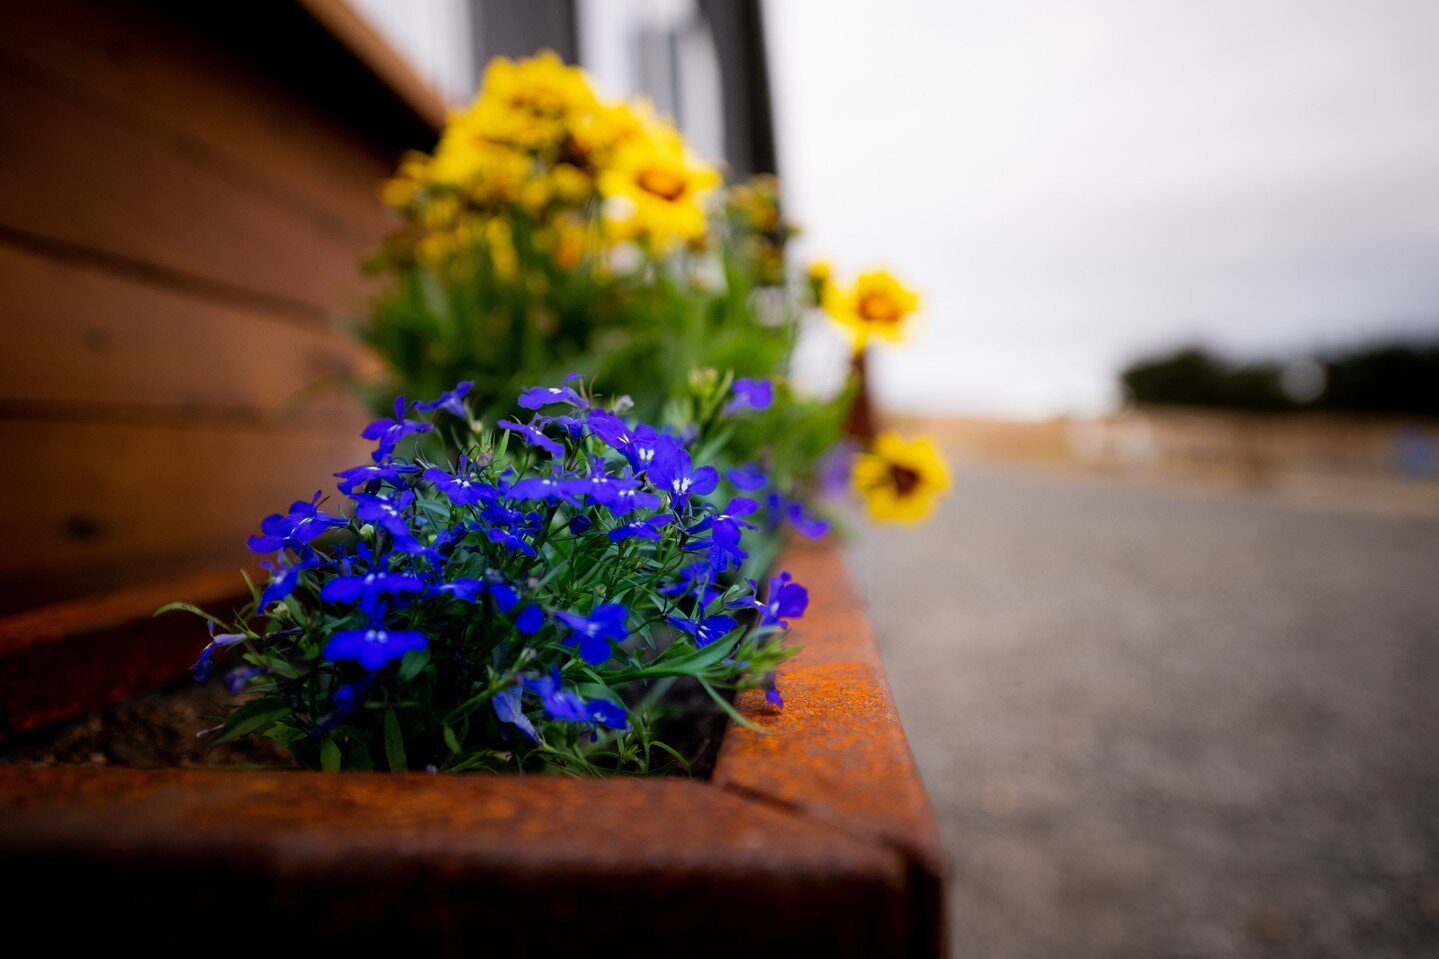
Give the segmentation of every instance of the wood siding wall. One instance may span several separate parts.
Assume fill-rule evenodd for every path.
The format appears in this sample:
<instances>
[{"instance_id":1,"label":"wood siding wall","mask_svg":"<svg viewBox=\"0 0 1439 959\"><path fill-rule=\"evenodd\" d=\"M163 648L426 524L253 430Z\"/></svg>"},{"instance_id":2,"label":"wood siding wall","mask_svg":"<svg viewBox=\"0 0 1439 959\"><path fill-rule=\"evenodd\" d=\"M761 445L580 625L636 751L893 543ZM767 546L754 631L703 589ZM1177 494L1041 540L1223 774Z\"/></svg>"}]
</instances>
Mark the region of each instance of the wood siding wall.
<instances>
[{"instance_id":1,"label":"wood siding wall","mask_svg":"<svg viewBox=\"0 0 1439 959\"><path fill-rule=\"evenodd\" d=\"M392 166L394 151L348 128L249 61L143 5L65 0L6 6L0 38L0 448L8 459L0 516L0 610L9 611L104 588L209 566L252 561L243 544L262 516L333 482L330 472L363 460L366 446L356 436L366 416L357 403L336 391L294 409L286 401L323 379L345 377L363 360L338 327L338 316L363 309L366 292L357 264L388 229L375 190Z\"/></svg>"}]
</instances>

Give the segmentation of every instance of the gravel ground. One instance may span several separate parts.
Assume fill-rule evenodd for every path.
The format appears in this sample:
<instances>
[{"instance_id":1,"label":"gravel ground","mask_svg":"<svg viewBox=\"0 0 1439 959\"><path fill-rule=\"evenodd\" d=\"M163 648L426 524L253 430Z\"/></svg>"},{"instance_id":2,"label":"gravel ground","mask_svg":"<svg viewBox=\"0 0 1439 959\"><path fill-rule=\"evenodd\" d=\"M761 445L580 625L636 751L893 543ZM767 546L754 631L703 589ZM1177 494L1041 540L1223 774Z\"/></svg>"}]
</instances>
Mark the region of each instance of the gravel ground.
<instances>
[{"instance_id":1,"label":"gravel ground","mask_svg":"<svg viewBox=\"0 0 1439 959\"><path fill-rule=\"evenodd\" d=\"M955 490L934 522L916 531L857 526L850 560L873 615L899 706L939 817L951 865L950 916L953 955L966 957L1439 956L1439 525L1318 513L1242 496L1134 488L1090 478L967 465L955 471Z\"/></svg>"}]
</instances>

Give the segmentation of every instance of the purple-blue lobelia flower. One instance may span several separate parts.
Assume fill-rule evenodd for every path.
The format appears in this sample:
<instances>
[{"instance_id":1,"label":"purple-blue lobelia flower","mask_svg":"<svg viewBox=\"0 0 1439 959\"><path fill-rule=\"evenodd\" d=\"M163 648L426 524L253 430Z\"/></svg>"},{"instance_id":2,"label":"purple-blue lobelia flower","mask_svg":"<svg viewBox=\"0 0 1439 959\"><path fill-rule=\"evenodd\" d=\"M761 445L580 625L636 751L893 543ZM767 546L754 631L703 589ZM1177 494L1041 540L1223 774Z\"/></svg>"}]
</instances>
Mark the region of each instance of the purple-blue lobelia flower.
<instances>
[{"instance_id":1,"label":"purple-blue lobelia flower","mask_svg":"<svg viewBox=\"0 0 1439 959\"><path fill-rule=\"evenodd\" d=\"M519 593L513 587L499 579L479 579L463 577L446 583L436 584L430 587L432 593L442 596L446 596L472 603L487 595L493 598L496 607L502 612L509 612L519 603Z\"/></svg>"},{"instance_id":2,"label":"purple-blue lobelia flower","mask_svg":"<svg viewBox=\"0 0 1439 959\"><path fill-rule=\"evenodd\" d=\"M519 552L534 558L537 554L533 546L520 536L508 530L500 528L488 528L484 530L485 534L490 541L511 552Z\"/></svg>"},{"instance_id":3,"label":"purple-blue lobelia flower","mask_svg":"<svg viewBox=\"0 0 1439 959\"><path fill-rule=\"evenodd\" d=\"M649 425L641 423L631 427L614 414L601 410L590 410L586 423L592 434L610 447L624 456L637 475L647 471L657 451L661 436Z\"/></svg>"},{"instance_id":4,"label":"purple-blue lobelia flower","mask_svg":"<svg viewBox=\"0 0 1439 959\"><path fill-rule=\"evenodd\" d=\"M565 452L563 446L534 427L529 425L510 420L501 420L496 424L498 428L516 433L529 445L542 450L554 458L559 459L563 458Z\"/></svg>"},{"instance_id":5,"label":"purple-blue lobelia flower","mask_svg":"<svg viewBox=\"0 0 1439 959\"><path fill-rule=\"evenodd\" d=\"M758 527L739 518L750 515L759 510L759 504L755 501L747 498L735 497L725 506L707 515L697 523L686 530L692 535L709 531L715 541L729 547L738 547L742 539L744 529L756 530Z\"/></svg>"},{"instance_id":6,"label":"purple-blue lobelia flower","mask_svg":"<svg viewBox=\"0 0 1439 959\"><path fill-rule=\"evenodd\" d=\"M463 403L463 399L470 391L473 385L473 381L462 381L454 388L444 393L436 400L425 402L415 402L414 410L426 412L442 409L463 420L468 420L469 414Z\"/></svg>"},{"instance_id":7,"label":"purple-blue lobelia flower","mask_svg":"<svg viewBox=\"0 0 1439 959\"><path fill-rule=\"evenodd\" d=\"M417 594L425 591L426 583L416 576L373 569L364 574L338 576L325 583L320 592L320 598L327 602L343 605L355 605L367 612L374 611L383 598Z\"/></svg>"},{"instance_id":8,"label":"purple-blue lobelia flower","mask_svg":"<svg viewBox=\"0 0 1439 959\"><path fill-rule=\"evenodd\" d=\"M401 658L409 651L428 647L427 638L420 631L391 629L383 623L383 610L378 612L367 627L336 632L323 649L322 656L331 661L354 661L371 673L376 672L388 664Z\"/></svg>"},{"instance_id":9,"label":"purple-blue lobelia flower","mask_svg":"<svg viewBox=\"0 0 1439 959\"><path fill-rule=\"evenodd\" d=\"M806 589L792 578L789 572L783 571L770 581L767 598L764 602L755 597L756 585L753 580L748 581L752 594L727 604L727 608L752 608L760 613L762 626L776 625L783 629L789 629L788 619L797 619L802 617L808 605L808 594Z\"/></svg>"},{"instance_id":10,"label":"purple-blue lobelia flower","mask_svg":"<svg viewBox=\"0 0 1439 959\"><path fill-rule=\"evenodd\" d=\"M209 620L208 624L211 641L201 652L196 662L192 665L191 670L196 680L205 681L209 679L213 670L213 656L218 649L227 647L243 641L247 638L244 634L236 633L215 634L215 622Z\"/></svg>"},{"instance_id":11,"label":"purple-blue lobelia flower","mask_svg":"<svg viewBox=\"0 0 1439 959\"><path fill-rule=\"evenodd\" d=\"M556 469L549 477L531 477L519 480L512 485L507 494L510 498L526 502L564 503L579 505L576 497L572 490L572 478Z\"/></svg>"},{"instance_id":12,"label":"purple-blue lobelia flower","mask_svg":"<svg viewBox=\"0 0 1439 959\"><path fill-rule=\"evenodd\" d=\"M461 455L459 459L456 472L452 474L438 467L432 467L424 471L423 478L430 482L455 505L470 506L491 502L499 496L499 489L489 484L480 482L470 473L468 457Z\"/></svg>"},{"instance_id":13,"label":"purple-blue lobelia flower","mask_svg":"<svg viewBox=\"0 0 1439 959\"><path fill-rule=\"evenodd\" d=\"M530 387L523 390L518 399L518 405L525 410L537 410L552 404L563 404L582 409L589 404L569 384L579 379L579 373L571 373L564 381L565 385L558 387Z\"/></svg>"},{"instance_id":14,"label":"purple-blue lobelia flower","mask_svg":"<svg viewBox=\"0 0 1439 959\"><path fill-rule=\"evenodd\" d=\"M655 516L638 520L616 527L608 532L608 538L615 542L622 542L634 538L652 541L660 541L663 537L665 527L673 523L673 519L668 516Z\"/></svg>"},{"instance_id":15,"label":"purple-blue lobelia flower","mask_svg":"<svg viewBox=\"0 0 1439 959\"><path fill-rule=\"evenodd\" d=\"M433 429L433 425L427 422L405 419L407 405L404 396L398 396L395 402L393 417L374 421L367 425L361 434L363 438L376 441L376 447L371 456L376 463L385 463L391 458L398 443L407 436L427 432Z\"/></svg>"},{"instance_id":16,"label":"purple-blue lobelia flower","mask_svg":"<svg viewBox=\"0 0 1439 959\"><path fill-rule=\"evenodd\" d=\"M347 525L346 519L321 512L318 508L322 497L322 491L316 491L310 501L295 501L287 514L271 514L261 522L261 534L249 537L248 544L252 551L262 554L276 552L286 548L300 550L329 529Z\"/></svg>"},{"instance_id":17,"label":"purple-blue lobelia flower","mask_svg":"<svg viewBox=\"0 0 1439 959\"><path fill-rule=\"evenodd\" d=\"M366 494L352 494L351 499L355 505L355 515L358 520L388 532L396 549L408 553L422 552L423 548L410 531L410 523L404 514L414 504L415 494L407 489L397 492L394 496L384 497Z\"/></svg>"},{"instance_id":18,"label":"purple-blue lobelia flower","mask_svg":"<svg viewBox=\"0 0 1439 959\"><path fill-rule=\"evenodd\" d=\"M729 480L737 489L747 492L753 491L763 488L768 482L768 476L755 464L747 464L730 470L725 474Z\"/></svg>"},{"instance_id":19,"label":"purple-blue lobelia flower","mask_svg":"<svg viewBox=\"0 0 1439 959\"><path fill-rule=\"evenodd\" d=\"M767 379L738 378L733 382L732 397L723 410L724 414L731 414L744 409L764 410L773 403L773 383Z\"/></svg>"},{"instance_id":20,"label":"purple-blue lobelia flower","mask_svg":"<svg viewBox=\"0 0 1439 959\"><path fill-rule=\"evenodd\" d=\"M302 551L298 560L290 565L265 563L260 564L273 574L257 604L257 609L262 611L290 596L298 585L301 574L307 570L318 568L322 564L319 556L306 546Z\"/></svg>"},{"instance_id":21,"label":"purple-blue lobelia flower","mask_svg":"<svg viewBox=\"0 0 1439 959\"><path fill-rule=\"evenodd\" d=\"M573 645L577 640L581 658L590 665L599 665L611 657L611 641L620 642L627 638L629 634L627 623L629 611L623 604L612 603L601 605L593 609L588 616L568 611L557 611L554 616L572 631L563 641L566 645Z\"/></svg>"},{"instance_id":22,"label":"purple-blue lobelia flower","mask_svg":"<svg viewBox=\"0 0 1439 959\"><path fill-rule=\"evenodd\" d=\"M421 467L411 464L397 464L392 462L385 464L368 464L358 466L332 474L340 480L336 487L343 493L350 494L362 486L368 492L374 493L379 482L386 481L398 485L401 476L420 471Z\"/></svg>"},{"instance_id":23,"label":"purple-blue lobelia flower","mask_svg":"<svg viewBox=\"0 0 1439 959\"><path fill-rule=\"evenodd\" d=\"M590 717L583 700L575 693L563 688L560 678L559 666L555 666L550 675L543 675L522 680L523 687L539 699L546 715L552 719L574 722L588 722Z\"/></svg>"},{"instance_id":24,"label":"purple-blue lobelia flower","mask_svg":"<svg viewBox=\"0 0 1439 959\"><path fill-rule=\"evenodd\" d=\"M667 616L667 622L693 637L697 647L703 647L722 638L737 627L737 622L732 617L721 615L703 617L697 621L675 616Z\"/></svg>"},{"instance_id":25,"label":"purple-blue lobelia flower","mask_svg":"<svg viewBox=\"0 0 1439 959\"><path fill-rule=\"evenodd\" d=\"M492 703L496 716L501 722L513 725L533 741L538 742L539 737L532 723L522 710L522 687L513 686L494 695Z\"/></svg>"},{"instance_id":26,"label":"purple-blue lobelia flower","mask_svg":"<svg viewBox=\"0 0 1439 959\"><path fill-rule=\"evenodd\" d=\"M661 594L671 598L676 598L693 593L700 608L706 607L723 593L714 584L714 573L707 561L702 560L690 564L679 571L677 579L672 583L660 589Z\"/></svg>"},{"instance_id":27,"label":"purple-blue lobelia flower","mask_svg":"<svg viewBox=\"0 0 1439 959\"><path fill-rule=\"evenodd\" d=\"M651 482L660 490L671 495L673 508L678 512L687 507L690 495L704 496L713 491L718 483L718 472L711 466L694 467L689 452L669 437L660 437L648 473Z\"/></svg>"}]
</instances>

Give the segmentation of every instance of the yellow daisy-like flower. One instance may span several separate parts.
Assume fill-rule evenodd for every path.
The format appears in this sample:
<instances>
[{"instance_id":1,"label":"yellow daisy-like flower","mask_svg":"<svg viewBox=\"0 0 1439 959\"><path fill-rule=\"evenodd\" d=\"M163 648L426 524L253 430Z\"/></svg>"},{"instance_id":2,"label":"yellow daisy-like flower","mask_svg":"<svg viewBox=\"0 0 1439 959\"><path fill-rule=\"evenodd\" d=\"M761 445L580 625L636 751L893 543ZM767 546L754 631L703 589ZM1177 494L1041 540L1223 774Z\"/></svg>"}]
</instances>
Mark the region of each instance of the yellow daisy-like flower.
<instances>
[{"instance_id":1,"label":"yellow daisy-like flower","mask_svg":"<svg viewBox=\"0 0 1439 959\"><path fill-rule=\"evenodd\" d=\"M452 120L452 125L470 128L480 138L526 150L546 149L562 143L575 121L598 107L598 101L583 69L566 65L553 51L546 50L531 58L517 61L501 57L492 61L485 72L479 95L471 106Z\"/></svg>"},{"instance_id":2,"label":"yellow daisy-like flower","mask_svg":"<svg viewBox=\"0 0 1439 959\"><path fill-rule=\"evenodd\" d=\"M862 348L872 336L879 336L892 342L902 342L908 317L919 308L919 296L884 269L862 273L848 290L842 290L830 281L824 290L823 305L827 313L850 332L856 348Z\"/></svg>"},{"instance_id":3,"label":"yellow daisy-like flower","mask_svg":"<svg viewBox=\"0 0 1439 959\"><path fill-rule=\"evenodd\" d=\"M640 240L656 252L667 252L679 242L693 243L702 239L706 231L705 199L721 180L715 169L691 157L679 135L669 128L650 130L649 135L629 140L620 145L610 166L600 176L600 189L606 200L609 223L616 238Z\"/></svg>"},{"instance_id":4,"label":"yellow daisy-like flower","mask_svg":"<svg viewBox=\"0 0 1439 959\"><path fill-rule=\"evenodd\" d=\"M934 442L925 436L907 440L891 431L877 437L871 452L856 455L851 476L854 491L864 500L870 518L883 522L918 523L930 516L941 494L948 490L950 483L948 467Z\"/></svg>"}]
</instances>

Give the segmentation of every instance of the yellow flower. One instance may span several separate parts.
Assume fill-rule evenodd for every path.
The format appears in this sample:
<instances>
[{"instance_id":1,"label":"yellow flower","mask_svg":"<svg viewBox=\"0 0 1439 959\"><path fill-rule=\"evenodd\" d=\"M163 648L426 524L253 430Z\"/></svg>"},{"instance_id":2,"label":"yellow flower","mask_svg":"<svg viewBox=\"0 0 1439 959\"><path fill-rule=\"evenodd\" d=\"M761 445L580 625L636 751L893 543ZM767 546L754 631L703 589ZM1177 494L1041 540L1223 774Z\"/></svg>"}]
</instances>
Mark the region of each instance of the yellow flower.
<instances>
[{"instance_id":1,"label":"yellow flower","mask_svg":"<svg viewBox=\"0 0 1439 959\"><path fill-rule=\"evenodd\" d=\"M637 239L659 253L669 251L679 242L698 243L706 232L705 198L721 182L717 171L690 155L678 133L669 128L656 126L643 136L628 140L620 145L610 166L601 173L600 182L612 231L617 239Z\"/></svg>"},{"instance_id":2,"label":"yellow flower","mask_svg":"<svg viewBox=\"0 0 1439 959\"><path fill-rule=\"evenodd\" d=\"M809 282L823 288L831 282L833 274L832 264L827 260L815 260L808 265L806 275Z\"/></svg>"},{"instance_id":3,"label":"yellow flower","mask_svg":"<svg viewBox=\"0 0 1439 959\"><path fill-rule=\"evenodd\" d=\"M480 92L471 107L452 120L452 124L469 128L478 138L527 150L542 150L562 144L575 120L598 108L598 102L583 70L566 65L554 52L546 50L529 59L514 61L501 57L492 61L485 72Z\"/></svg>"},{"instance_id":4,"label":"yellow flower","mask_svg":"<svg viewBox=\"0 0 1439 959\"><path fill-rule=\"evenodd\" d=\"M948 490L950 482L948 467L933 441L925 436L907 440L892 432L885 432L877 438L871 451L856 456L851 477L855 492L864 499L870 518L884 522L917 523L928 518L941 494Z\"/></svg>"},{"instance_id":5,"label":"yellow flower","mask_svg":"<svg viewBox=\"0 0 1439 959\"><path fill-rule=\"evenodd\" d=\"M823 306L827 313L850 332L857 349L866 345L870 337L879 336L893 342L900 342L903 338L907 318L919 308L918 294L904 286L886 270L875 270L860 275L850 289L842 290L830 282L824 291Z\"/></svg>"},{"instance_id":6,"label":"yellow flower","mask_svg":"<svg viewBox=\"0 0 1439 959\"><path fill-rule=\"evenodd\" d=\"M453 122L445 131L428 171L430 181L459 189L473 203L487 208L517 200L532 171L532 162L526 155L508 146L494 143L477 135L473 127Z\"/></svg>"}]
</instances>

